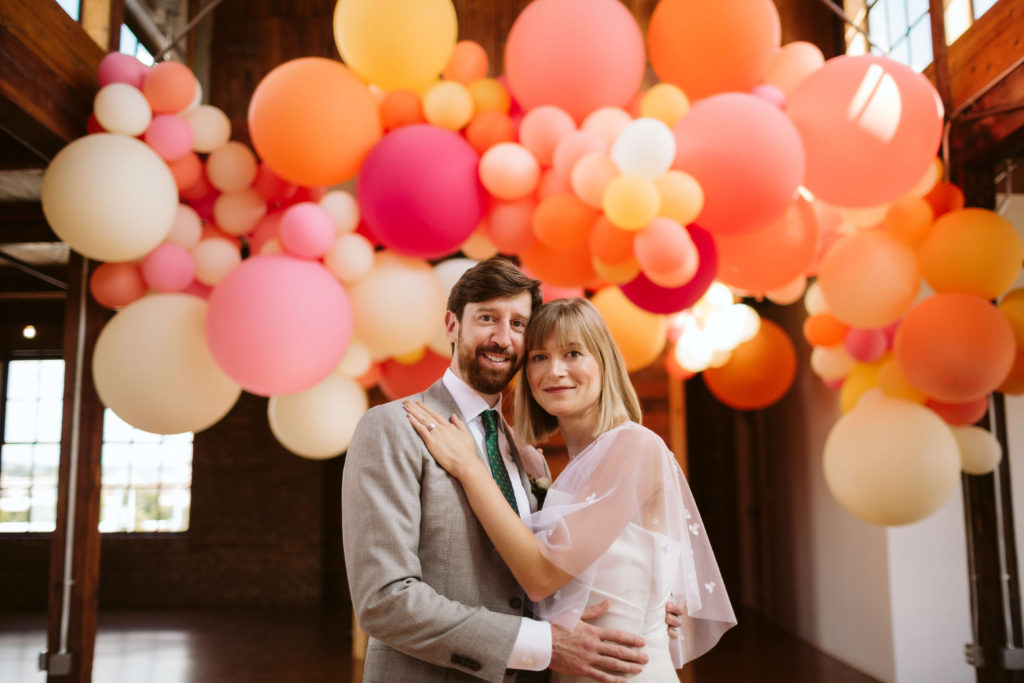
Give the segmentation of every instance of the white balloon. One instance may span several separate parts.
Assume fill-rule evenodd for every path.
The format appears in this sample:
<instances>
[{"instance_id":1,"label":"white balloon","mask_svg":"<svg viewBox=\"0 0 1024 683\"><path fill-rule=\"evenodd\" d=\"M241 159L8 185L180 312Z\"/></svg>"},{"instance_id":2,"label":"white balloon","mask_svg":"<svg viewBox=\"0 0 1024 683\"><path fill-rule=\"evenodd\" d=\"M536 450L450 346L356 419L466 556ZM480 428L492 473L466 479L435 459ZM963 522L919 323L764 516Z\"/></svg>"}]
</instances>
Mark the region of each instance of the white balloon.
<instances>
[{"instance_id":1,"label":"white balloon","mask_svg":"<svg viewBox=\"0 0 1024 683\"><path fill-rule=\"evenodd\" d=\"M166 434L201 431L217 422L230 411L241 393L241 388L219 367L207 345L205 331L206 301L198 297L176 293L150 295L131 303L115 315L101 331L96 343L93 358L94 381L100 400L130 425L151 433Z\"/></svg>"},{"instance_id":2,"label":"white balloon","mask_svg":"<svg viewBox=\"0 0 1024 683\"><path fill-rule=\"evenodd\" d=\"M268 404L268 422L274 436L288 450L303 457L315 459L326 459L339 455L348 448L357 423L369 406L365 390L354 380L332 372L327 377L313 387L297 393L270 397Z\"/></svg>"},{"instance_id":3,"label":"white balloon","mask_svg":"<svg viewBox=\"0 0 1024 683\"><path fill-rule=\"evenodd\" d=\"M610 155L623 173L640 175L652 179L659 177L670 168L675 157L676 145L672 131L662 121L652 118L639 118L628 124L621 132L611 147Z\"/></svg>"},{"instance_id":4,"label":"white balloon","mask_svg":"<svg viewBox=\"0 0 1024 683\"><path fill-rule=\"evenodd\" d=\"M334 190L329 192L319 201L319 205L330 215L338 233L353 233L357 228L361 218L361 212L356 198L349 192L342 190Z\"/></svg>"},{"instance_id":5,"label":"white balloon","mask_svg":"<svg viewBox=\"0 0 1024 683\"><path fill-rule=\"evenodd\" d=\"M991 432L975 425L953 427L952 430L958 444L961 458L961 468L965 473L973 475L985 475L993 471L999 464L1002 458L1002 448L999 442Z\"/></svg>"},{"instance_id":6,"label":"white balloon","mask_svg":"<svg viewBox=\"0 0 1024 683\"><path fill-rule=\"evenodd\" d=\"M846 377L857 362L846 350L844 345L840 344L832 347L814 347L811 352L810 363L812 371L820 378L827 381L834 381Z\"/></svg>"},{"instance_id":7,"label":"white balloon","mask_svg":"<svg viewBox=\"0 0 1024 683\"><path fill-rule=\"evenodd\" d=\"M134 137L143 134L149 126L152 119L152 110L144 94L134 86L124 83L112 83L100 88L94 99L94 114L98 123L108 132Z\"/></svg>"},{"instance_id":8,"label":"white balloon","mask_svg":"<svg viewBox=\"0 0 1024 683\"><path fill-rule=\"evenodd\" d=\"M434 265L434 271L442 285L444 302L446 303L452 287L467 270L477 264L476 260L464 258L451 258ZM448 341L444 321L442 315L433 334L427 343L428 348L443 357L451 357L452 352L451 343Z\"/></svg>"}]
</instances>

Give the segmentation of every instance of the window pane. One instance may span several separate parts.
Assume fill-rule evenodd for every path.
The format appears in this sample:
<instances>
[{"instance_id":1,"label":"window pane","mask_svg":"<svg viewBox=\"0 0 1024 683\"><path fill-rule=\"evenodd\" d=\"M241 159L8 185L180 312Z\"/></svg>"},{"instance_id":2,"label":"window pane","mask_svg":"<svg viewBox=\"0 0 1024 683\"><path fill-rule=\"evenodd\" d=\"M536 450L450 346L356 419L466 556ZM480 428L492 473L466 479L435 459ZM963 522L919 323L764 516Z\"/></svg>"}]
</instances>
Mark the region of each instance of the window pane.
<instances>
[{"instance_id":1,"label":"window pane","mask_svg":"<svg viewBox=\"0 0 1024 683\"><path fill-rule=\"evenodd\" d=\"M973 4L974 8L974 18L977 19L991 8L996 2L996 0L974 0Z\"/></svg>"},{"instance_id":2,"label":"window pane","mask_svg":"<svg viewBox=\"0 0 1024 683\"><path fill-rule=\"evenodd\" d=\"M64 380L64 364L63 360L54 359L39 361L39 373L38 396L42 398L62 400L63 396Z\"/></svg>"},{"instance_id":3,"label":"window pane","mask_svg":"<svg viewBox=\"0 0 1024 683\"><path fill-rule=\"evenodd\" d=\"M915 26L911 31L909 40L910 54L910 59L909 66L916 71L922 71L933 61L930 24L926 21L922 21Z\"/></svg>"},{"instance_id":4,"label":"window pane","mask_svg":"<svg viewBox=\"0 0 1024 683\"><path fill-rule=\"evenodd\" d=\"M10 443L29 443L35 440L37 415L37 403L33 400L19 400L8 400L6 415L4 441Z\"/></svg>"},{"instance_id":5,"label":"window pane","mask_svg":"<svg viewBox=\"0 0 1024 683\"><path fill-rule=\"evenodd\" d=\"M58 4L76 21L79 21L80 17L80 0L58 0Z\"/></svg>"},{"instance_id":6,"label":"window pane","mask_svg":"<svg viewBox=\"0 0 1024 683\"><path fill-rule=\"evenodd\" d=\"M15 399L35 398L38 394L39 378L39 361L18 361L9 363L8 374L7 399Z\"/></svg>"}]
</instances>

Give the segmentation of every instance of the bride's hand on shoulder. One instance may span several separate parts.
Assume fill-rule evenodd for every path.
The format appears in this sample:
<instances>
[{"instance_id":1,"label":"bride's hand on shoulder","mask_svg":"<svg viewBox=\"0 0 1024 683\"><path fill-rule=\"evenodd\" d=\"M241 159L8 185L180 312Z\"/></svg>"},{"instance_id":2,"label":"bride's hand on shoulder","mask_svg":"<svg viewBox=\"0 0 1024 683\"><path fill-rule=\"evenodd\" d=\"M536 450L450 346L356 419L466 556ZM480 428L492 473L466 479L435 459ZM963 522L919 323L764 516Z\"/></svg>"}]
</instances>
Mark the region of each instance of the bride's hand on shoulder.
<instances>
[{"instance_id":1,"label":"bride's hand on shoulder","mask_svg":"<svg viewBox=\"0 0 1024 683\"><path fill-rule=\"evenodd\" d=\"M421 402L407 400L402 403L410 423L424 442L428 450L437 462L450 474L460 480L465 476L468 468L483 465L477 454L474 439L466 424L453 414L448 420Z\"/></svg>"}]
</instances>

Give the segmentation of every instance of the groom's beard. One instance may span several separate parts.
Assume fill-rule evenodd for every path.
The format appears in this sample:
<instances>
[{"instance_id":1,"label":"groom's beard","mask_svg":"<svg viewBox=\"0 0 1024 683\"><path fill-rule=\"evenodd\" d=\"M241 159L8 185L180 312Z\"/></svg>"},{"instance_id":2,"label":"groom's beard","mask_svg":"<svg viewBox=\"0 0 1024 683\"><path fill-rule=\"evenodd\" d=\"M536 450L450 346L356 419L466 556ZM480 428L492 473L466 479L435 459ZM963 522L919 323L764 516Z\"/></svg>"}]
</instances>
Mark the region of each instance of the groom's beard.
<instances>
[{"instance_id":1,"label":"groom's beard","mask_svg":"<svg viewBox=\"0 0 1024 683\"><path fill-rule=\"evenodd\" d=\"M509 383L520 367L519 360L510 349L505 349L497 345L490 345L473 348L463 345L461 335L457 347L459 366L465 374L465 379L469 385L482 394L496 394L501 392ZM486 367L482 364L481 357L485 353L492 357L504 357L510 361L506 369L501 369Z\"/></svg>"}]
</instances>

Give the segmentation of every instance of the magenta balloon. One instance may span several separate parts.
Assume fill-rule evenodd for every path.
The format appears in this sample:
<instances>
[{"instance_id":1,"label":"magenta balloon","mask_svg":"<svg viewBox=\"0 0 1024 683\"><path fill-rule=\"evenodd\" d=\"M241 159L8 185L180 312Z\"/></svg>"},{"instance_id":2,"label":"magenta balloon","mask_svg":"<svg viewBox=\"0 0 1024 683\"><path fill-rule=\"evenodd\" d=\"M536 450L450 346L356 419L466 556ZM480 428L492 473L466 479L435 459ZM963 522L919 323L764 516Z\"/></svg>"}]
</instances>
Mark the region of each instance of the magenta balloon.
<instances>
[{"instance_id":1,"label":"magenta balloon","mask_svg":"<svg viewBox=\"0 0 1024 683\"><path fill-rule=\"evenodd\" d=\"M714 242L709 232L696 225L690 224L687 229L697 249L699 260L697 272L688 283L676 288L666 288L656 285L641 272L634 280L620 286L621 290L629 300L637 306L647 311L658 314L668 314L682 311L696 303L710 286L717 272L717 255Z\"/></svg>"},{"instance_id":2,"label":"magenta balloon","mask_svg":"<svg viewBox=\"0 0 1024 683\"><path fill-rule=\"evenodd\" d=\"M369 228L382 245L407 256L431 259L455 252L477 227L485 209L486 193L478 177L479 154L457 133L427 124L403 126L387 134L367 155L358 177L357 196L363 217Z\"/></svg>"},{"instance_id":3,"label":"magenta balloon","mask_svg":"<svg viewBox=\"0 0 1024 683\"><path fill-rule=\"evenodd\" d=\"M229 272L212 291L206 317L206 336L212 353L219 366L248 392L263 396L289 394L307 389L320 381L338 365L349 343L352 329L352 315L348 297L338 280L319 263L280 254L268 254L249 258Z\"/></svg>"},{"instance_id":4,"label":"magenta balloon","mask_svg":"<svg viewBox=\"0 0 1024 683\"><path fill-rule=\"evenodd\" d=\"M765 227L780 217L792 203L804 175L805 165L803 144L795 126L777 106L757 96L743 93L725 93L698 100L673 128L677 149L673 167L690 174L699 182L704 194L704 206L695 222L713 233L745 233Z\"/></svg>"}]
</instances>

